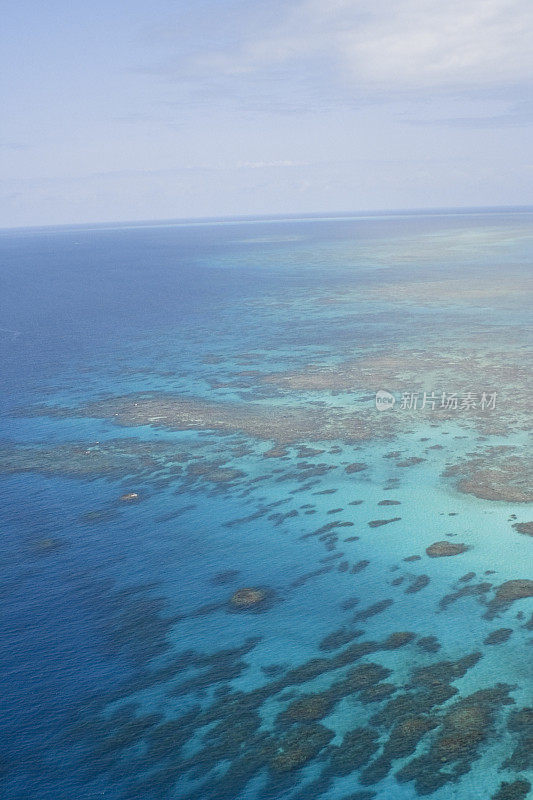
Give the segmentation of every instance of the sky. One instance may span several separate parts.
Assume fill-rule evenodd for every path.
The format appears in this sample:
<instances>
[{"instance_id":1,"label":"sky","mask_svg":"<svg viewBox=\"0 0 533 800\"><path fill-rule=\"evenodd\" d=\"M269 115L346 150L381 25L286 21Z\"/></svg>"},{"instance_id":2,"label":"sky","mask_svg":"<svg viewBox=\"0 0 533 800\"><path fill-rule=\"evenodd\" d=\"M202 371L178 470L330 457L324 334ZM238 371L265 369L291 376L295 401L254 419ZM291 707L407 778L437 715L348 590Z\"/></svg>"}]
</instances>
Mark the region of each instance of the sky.
<instances>
[{"instance_id":1,"label":"sky","mask_svg":"<svg viewBox=\"0 0 533 800\"><path fill-rule=\"evenodd\" d=\"M173 0L83 0L20 0L3 6L0 36L0 227L221 216L533 204L533 3L529 0Z\"/></svg>"}]
</instances>

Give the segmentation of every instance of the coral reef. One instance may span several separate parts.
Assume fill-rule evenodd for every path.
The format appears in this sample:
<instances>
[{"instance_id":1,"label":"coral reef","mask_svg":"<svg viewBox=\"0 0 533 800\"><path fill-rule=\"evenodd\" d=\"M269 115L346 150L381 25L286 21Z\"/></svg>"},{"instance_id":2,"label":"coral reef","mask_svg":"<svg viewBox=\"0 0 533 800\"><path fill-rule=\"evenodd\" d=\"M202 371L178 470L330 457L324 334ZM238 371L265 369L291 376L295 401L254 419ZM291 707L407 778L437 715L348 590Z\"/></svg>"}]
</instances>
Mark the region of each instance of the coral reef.
<instances>
[{"instance_id":1,"label":"coral reef","mask_svg":"<svg viewBox=\"0 0 533 800\"><path fill-rule=\"evenodd\" d=\"M276 751L269 763L271 769L275 772L288 772L302 767L319 753L330 741L334 735L332 731L321 725L315 724L313 725L299 727L292 730L276 742Z\"/></svg>"},{"instance_id":2,"label":"coral reef","mask_svg":"<svg viewBox=\"0 0 533 800\"><path fill-rule=\"evenodd\" d=\"M397 774L397 778L400 782L414 780L418 794L429 794L445 783L456 779L470 770L472 764L479 756L480 748L492 732L493 720L503 704L509 701L508 694L512 686L498 685L490 689L481 690L457 701L445 714L440 723L438 732L426 753L405 765Z\"/></svg>"},{"instance_id":3,"label":"coral reef","mask_svg":"<svg viewBox=\"0 0 533 800\"><path fill-rule=\"evenodd\" d=\"M489 645L494 645L506 642L509 639L513 632L513 629L509 628L502 628L494 631L489 634L484 640L484 644Z\"/></svg>"},{"instance_id":4,"label":"coral reef","mask_svg":"<svg viewBox=\"0 0 533 800\"><path fill-rule=\"evenodd\" d=\"M515 523L511 526L518 532L526 535L533 536L533 522L523 522L521 523Z\"/></svg>"},{"instance_id":5,"label":"coral reef","mask_svg":"<svg viewBox=\"0 0 533 800\"><path fill-rule=\"evenodd\" d=\"M351 474L363 471L368 469L368 465L364 463L360 462L355 462L350 464L345 467L345 471L347 474Z\"/></svg>"},{"instance_id":6,"label":"coral reef","mask_svg":"<svg viewBox=\"0 0 533 800\"><path fill-rule=\"evenodd\" d=\"M463 543L453 543L445 541L438 541L426 548L426 554L431 558L452 556L460 554L465 552L469 549L468 546Z\"/></svg>"},{"instance_id":7,"label":"coral reef","mask_svg":"<svg viewBox=\"0 0 533 800\"><path fill-rule=\"evenodd\" d=\"M502 766L519 771L533 769L533 708L527 708L516 709L510 712L507 722L508 730L517 737L514 749L510 756L506 760Z\"/></svg>"},{"instance_id":8,"label":"coral reef","mask_svg":"<svg viewBox=\"0 0 533 800\"><path fill-rule=\"evenodd\" d=\"M301 722L309 722L316 721L325 717L331 709L334 703L334 699L329 692L324 692L320 693L300 696L297 700L290 704L277 718L284 723Z\"/></svg>"},{"instance_id":9,"label":"coral reef","mask_svg":"<svg viewBox=\"0 0 533 800\"><path fill-rule=\"evenodd\" d=\"M255 587L244 587L235 591L231 597L229 602L234 609L241 610L248 610L264 603L267 598L267 593L264 589Z\"/></svg>"},{"instance_id":10,"label":"coral reef","mask_svg":"<svg viewBox=\"0 0 533 800\"><path fill-rule=\"evenodd\" d=\"M370 728L358 728L345 733L341 744L330 748L330 761L327 770L331 774L340 776L349 774L358 769L369 761L378 748L379 732Z\"/></svg>"},{"instance_id":11,"label":"coral reef","mask_svg":"<svg viewBox=\"0 0 533 800\"><path fill-rule=\"evenodd\" d=\"M499 789L496 794L492 796L491 800L527 800L531 787L531 783L527 780L518 780L511 782L502 782Z\"/></svg>"},{"instance_id":12,"label":"coral reef","mask_svg":"<svg viewBox=\"0 0 533 800\"><path fill-rule=\"evenodd\" d=\"M457 488L462 492L472 494L482 499L521 503L533 502L533 491L529 477L533 471L533 463L531 457L526 454L517 455L514 448L510 446L488 447L478 456L468 458L453 466L448 467L443 474L446 477L453 477L458 478Z\"/></svg>"},{"instance_id":13,"label":"coral reef","mask_svg":"<svg viewBox=\"0 0 533 800\"><path fill-rule=\"evenodd\" d=\"M495 595L488 604L488 608L485 617L490 620L499 613L510 607L514 602L531 597L533 597L533 580L527 579L516 579L503 582L496 590Z\"/></svg>"}]
</instances>

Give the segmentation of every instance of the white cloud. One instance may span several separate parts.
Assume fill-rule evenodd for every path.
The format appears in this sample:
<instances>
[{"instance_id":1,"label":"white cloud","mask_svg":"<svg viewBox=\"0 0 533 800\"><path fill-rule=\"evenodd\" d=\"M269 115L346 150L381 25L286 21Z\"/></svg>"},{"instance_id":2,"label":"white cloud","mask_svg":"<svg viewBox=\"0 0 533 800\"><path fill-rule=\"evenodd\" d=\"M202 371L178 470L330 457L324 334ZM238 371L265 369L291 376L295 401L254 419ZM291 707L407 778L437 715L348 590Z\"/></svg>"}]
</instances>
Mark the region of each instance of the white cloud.
<instances>
[{"instance_id":1,"label":"white cloud","mask_svg":"<svg viewBox=\"0 0 533 800\"><path fill-rule=\"evenodd\" d=\"M313 59L333 66L339 78L360 89L405 91L418 88L453 89L513 84L531 81L533 74L533 2L529 0L304 0L291 7L275 28L259 33L255 30L234 49L197 56L196 67L235 77L267 72L281 67L306 70Z\"/></svg>"}]
</instances>

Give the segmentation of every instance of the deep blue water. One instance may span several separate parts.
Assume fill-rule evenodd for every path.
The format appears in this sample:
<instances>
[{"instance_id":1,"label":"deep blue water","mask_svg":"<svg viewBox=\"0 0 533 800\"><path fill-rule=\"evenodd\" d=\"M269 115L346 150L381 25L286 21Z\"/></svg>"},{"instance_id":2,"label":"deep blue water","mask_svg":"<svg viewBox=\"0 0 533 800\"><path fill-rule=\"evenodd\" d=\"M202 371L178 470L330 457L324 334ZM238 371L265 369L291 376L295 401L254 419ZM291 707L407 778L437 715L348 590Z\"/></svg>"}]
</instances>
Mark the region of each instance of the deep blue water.
<instances>
[{"instance_id":1,"label":"deep blue water","mask_svg":"<svg viewBox=\"0 0 533 800\"><path fill-rule=\"evenodd\" d=\"M145 425L120 427L99 416L31 414L29 407L44 404L78 409L90 400L153 391L240 408L267 407L274 421L286 406L373 410L373 385L348 390L290 391L262 376L311 371L318 363L333 369L342 361L432 351L450 357L470 351L523 353L531 310L523 289L533 258L533 211L177 225L88 227L0 232L1 486L2 490L1 669L3 677L0 766L6 800L58 800L139 797L200 798L321 797L338 800L359 791L407 800L421 795L421 783L395 780L399 769L430 746L438 731L391 760L390 769L361 784L362 766L328 773L328 758L348 730L376 729L380 747L391 733L372 718L391 698L366 704L356 693L343 693L322 716L288 726L276 716L301 694L330 691L346 670L325 670L312 681L290 682L290 671L317 657L333 657L344 645L326 651L319 643L336 631L362 629L355 641L381 641L394 632L411 631L418 637L403 648L377 650L363 659L385 667L397 693L411 686L414 669L480 652L480 661L454 684L455 695L432 709L436 727L453 704L477 691L506 684L508 701L491 695L482 733L455 762L463 767L430 794L438 799L492 797L502 781L527 780L529 763L521 756L505 766L521 735L506 722L508 712L531 703L530 598L518 600L490 621L478 595L466 595L442 611L438 604L470 570L495 582L531 578L531 538L513 532L510 520L529 521L528 504L485 500L458 492L441 475L447 463L488 444L512 444L524 453L524 432L519 413L509 429L489 436L452 416L436 425L421 415L394 437L375 434L361 442L297 440L280 459L263 457L275 441L241 429L179 431ZM318 723L331 739L287 772L271 766L285 736L295 730L308 740ZM234 692L250 693L277 680L286 681L251 710L260 716L238 742L230 704ZM269 597L258 613L233 611L230 596L242 586L263 587ZM105 446L118 453L119 467L85 472L78 450ZM427 559L423 548L448 536L468 541L468 551L454 558ZM350 523L332 538L307 535L337 518ZM163 726L194 710L182 723L186 741L174 741ZM320 449L321 470L306 469L302 445ZM513 634L498 646L484 646L485 637L496 628L508 628ZM387 600L381 612L352 623L353 612ZM425 460L399 470L390 451ZM429 581L422 590L405 594L406 585L422 573ZM504 291L471 296L464 288L501 285ZM415 642L435 635L441 648L431 653ZM217 721L227 727L221 741L208 739ZM237 469L234 479L220 483L218 469ZM415 287L437 282L431 301ZM398 516L397 522L371 528L368 521ZM470 385L481 392L484 378L474 370ZM362 473L345 472L350 462L364 462ZM120 501L124 492L138 492L139 502ZM389 509L377 505L391 497L400 504ZM424 557L413 565L402 560L414 553ZM509 376L509 394L521 382ZM262 762L260 747L273 750Z\"/></svg>"}]
</instances>

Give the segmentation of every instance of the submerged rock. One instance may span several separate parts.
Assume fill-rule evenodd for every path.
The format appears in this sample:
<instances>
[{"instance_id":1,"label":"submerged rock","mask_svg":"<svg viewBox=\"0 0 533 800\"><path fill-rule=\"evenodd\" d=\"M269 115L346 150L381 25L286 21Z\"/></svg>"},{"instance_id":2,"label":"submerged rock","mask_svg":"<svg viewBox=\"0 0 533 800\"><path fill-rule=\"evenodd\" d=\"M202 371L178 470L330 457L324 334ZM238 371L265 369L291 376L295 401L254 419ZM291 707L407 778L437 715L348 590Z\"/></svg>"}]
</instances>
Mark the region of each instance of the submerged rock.
<instances>
[{"instance_id":1,"label":"submerged rock","mask_svg":"<svg viewBox=\"0 0 533 800\"><path fill-rule=\"evenodd\" d=\"M247 610L256 607L267 600L267 592L261 588L253 587L245 587L235 591L230 600L231 605L234 609L243 610Z\"/></svg>"},{"instance_id":2,"label":"submerged rock","mask_svg":"<svg viewBox=\"0 0 533 800\"><path fill-rule=\"evenodd\" d=\"M135 502L141 499L139 493L135 492L129 492L120 496L119 500L122 502Z\"/></svg>"},{"instance_id":3,"label":"submerged rock","mask_svg":"<svg viewBox=\"0 0 533 800\"><path fill-rule=\"evenodd\" d=\"M232 582L237 578L241 571L234 569L229 569L224 571L217 573L211 578L211 584L215 586L222 586Z\"/></svg>"},{"instance_id":4,"label":"submerged rock","mask_svg":"<svg viewBox=\"0 0 533 800\"><path fill-rule=\"evenodd\" d=\"M48 537L40 539L34 540L32 543L33 549L36 553L43 554L51 553L51 552L60 548L65 544L63 540L53 537Z\"/></svg>"}]
</instances>

